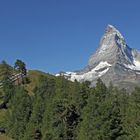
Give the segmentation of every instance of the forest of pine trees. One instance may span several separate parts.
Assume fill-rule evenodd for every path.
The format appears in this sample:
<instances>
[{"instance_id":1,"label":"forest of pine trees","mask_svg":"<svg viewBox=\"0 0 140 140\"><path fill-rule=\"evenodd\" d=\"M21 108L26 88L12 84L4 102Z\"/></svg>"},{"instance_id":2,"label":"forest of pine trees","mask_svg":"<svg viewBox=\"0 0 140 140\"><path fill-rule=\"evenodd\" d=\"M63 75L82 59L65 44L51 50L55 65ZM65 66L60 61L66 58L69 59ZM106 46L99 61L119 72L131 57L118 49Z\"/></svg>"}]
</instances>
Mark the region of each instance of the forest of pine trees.
<instances>
[{"instance_id":1,"label":"forest of pine trees","mask_svg":"<svg viewBox=\"0 0 140 140\"><path fill-rule=\"evenodd\" d=\"M8 79L11 73L6 63L2 63L3 67L5 76L3 76L5 82L1 91L3 94L0 104L5 103L5 108L1 108L0 111L5 110L5 115L1 121L0 119L0 131L3 130L1 133L7 135L14 140L140 140L140 88L137 87L133 92L134 93L129 93L123 89L121 90L114 88L111 84L107 88L104 83L99 79L98 80L96 86L91 88L89 82L78 83L77 81L73 82L67 80L62 77L56 77L48 74L39 76L38 79L38 84L34 87L32 95L27 88L29 83L23 82L19 84L15 84L11 82ZM28 77L30 82L32 80ZM17 70L20 70L19 66ZM0 116L1 119L1 113Z\"/></svg>"}]
</instances>

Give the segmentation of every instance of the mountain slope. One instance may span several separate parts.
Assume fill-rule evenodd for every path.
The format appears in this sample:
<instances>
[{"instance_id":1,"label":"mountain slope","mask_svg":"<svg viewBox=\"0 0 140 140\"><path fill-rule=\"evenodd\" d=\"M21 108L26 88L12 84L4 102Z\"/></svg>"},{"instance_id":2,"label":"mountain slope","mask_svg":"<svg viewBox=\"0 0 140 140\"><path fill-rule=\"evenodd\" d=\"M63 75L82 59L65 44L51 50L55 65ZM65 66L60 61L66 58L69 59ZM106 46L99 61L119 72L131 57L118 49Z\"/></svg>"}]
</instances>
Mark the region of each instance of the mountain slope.
<instances>
[{"instance_id":1,"label":"mountain slope","mask_svg":"<svg viewBox=\"0 0 140 140\"><path fill-rule=\"evenodd\" d=\"M107 84L105 85L109 85L110 82L112 82L114 86L118 86L121 88L132 89L140 83L140 53L135 49L130 48L127 44L124 38L120 32L113 26L112 25L108 25L97 49L95 53L92 54L88 62L88 64L86 68L78 72L69 72L58 74L55 76L63 75L68 79L72 81L77 80L81 82L84 81L90 81L92 86L96 85L95 84L97 79L100 78Z\"/></svg>"}]
</instances>

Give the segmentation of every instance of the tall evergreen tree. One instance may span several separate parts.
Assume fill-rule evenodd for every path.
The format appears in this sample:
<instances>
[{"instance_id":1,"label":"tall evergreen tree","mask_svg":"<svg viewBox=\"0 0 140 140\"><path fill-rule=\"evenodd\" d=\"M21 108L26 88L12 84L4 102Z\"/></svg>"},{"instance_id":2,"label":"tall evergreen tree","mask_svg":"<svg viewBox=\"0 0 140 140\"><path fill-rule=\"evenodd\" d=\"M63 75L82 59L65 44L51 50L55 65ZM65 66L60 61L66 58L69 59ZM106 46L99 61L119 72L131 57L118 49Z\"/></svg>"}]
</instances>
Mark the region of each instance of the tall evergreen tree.
<instances>
[{"instance_id":1,"label":"tall evergreen tree","mask_svg":"<svg viewBox=\"0 0 140 140\"><path fill-rule=\"evenodd\" d=\"M121 136L124 135L121 118L120 107L119 103L117 99L116 100L112 98L109 96L109 92L108 90L101 80L99 79L96 85L95 89L93 89L93 92L89 97L88 103L83 112L82 117L82 121L79 125L77 129L77 140L101 140L117 140L121 139Z\"/></svg>"},{"instance_id":2,"label":"tall evergreen tree","mask_svg":"<svg viewBox=\"0 0 140 140\"><path fill-rule=\"evenodd\" d=\"M0 106L0 108L4 108L2 107L6 108L7 106L7 104L11 98L12 94L14 94L14 86L10 78L12 75L12 69L4 60L1 65L2 65L1 68L1 73L2 71L1 76L1 84L4 95L3 102Z\"/></svg>"},{"instance_id":3,"label":"tall evergreen tree","mask_svg":"<svg viewBox=\"0 0 140 140\"><path fill-rule=\"evenodd\" d=\"M25 75L26 75L27 71L26 68L26 64L21 60L17 59L15 63L14 68L20 72L21 73Z\"/></svg>"},{"instance_id":4,"label":"tall evergreen tree","mask_svg":"<svg viewBox=\"0 0 140 140\"><path fill-rule=\"evenodd\" d=\"M32 108L31 103L32 103L31 100L30 96L27 93L24 89L23 87L17 87L13 96L10 103L10 109L8 114L7 115L7 130L6 128L7 133L15 139L17 140L21 140L23 138L26 127L27 124L30 118Z\"/></svg>"}]
</instances>

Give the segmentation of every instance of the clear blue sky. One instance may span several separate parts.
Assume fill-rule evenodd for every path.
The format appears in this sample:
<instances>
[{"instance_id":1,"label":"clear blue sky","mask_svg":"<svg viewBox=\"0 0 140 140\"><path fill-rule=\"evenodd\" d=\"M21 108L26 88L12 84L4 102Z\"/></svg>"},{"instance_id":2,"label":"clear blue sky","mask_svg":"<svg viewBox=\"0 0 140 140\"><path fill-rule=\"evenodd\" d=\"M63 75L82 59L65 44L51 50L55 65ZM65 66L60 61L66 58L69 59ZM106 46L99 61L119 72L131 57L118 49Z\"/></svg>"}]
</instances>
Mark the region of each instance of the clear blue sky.
<instances>
[{"instance_id":1,"label":"clear blue sky","mask_svg":"<svg viewBox=\"0 0 140 140\"><path fill-rule=\"evenodd\" d=\"M117 27L121 31L130 47L140 49L140 0L1 0L0 3L0 60L5 60L12 65L16 59L22 59L26 63L28 68L33 69L37 69L52 73L56 73L62 70L67 71L75 70L83 68L87 63L89 57L97 48L101 37L107 24L111 24Z\"/></svg>"}]
</instances>

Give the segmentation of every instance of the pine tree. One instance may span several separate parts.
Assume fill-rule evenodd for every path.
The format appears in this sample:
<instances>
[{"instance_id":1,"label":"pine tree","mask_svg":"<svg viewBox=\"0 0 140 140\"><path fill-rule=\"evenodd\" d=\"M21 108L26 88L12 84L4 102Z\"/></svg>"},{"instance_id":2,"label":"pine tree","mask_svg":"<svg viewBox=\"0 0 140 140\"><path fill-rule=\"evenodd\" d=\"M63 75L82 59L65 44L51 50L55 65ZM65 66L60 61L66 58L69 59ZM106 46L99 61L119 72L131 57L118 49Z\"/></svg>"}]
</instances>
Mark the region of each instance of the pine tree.
<instances>
[{"instance_id":1,"label":"pine tree","mask_svg":"<svg viewBox=\"0 0 140 140\"><path fill-rule=\"evenodd\" d=\"M27 93L24 89L23 87L17 87L13 96L10 103L9 102L10 109L8 114L7 115L7 130L6 128L7 133L15 139L20 140L23 138L26 127L27 124L30 118L32 108L31 103L32 103L31 100L30 96Z\"/></svg>"}]
</instances>

